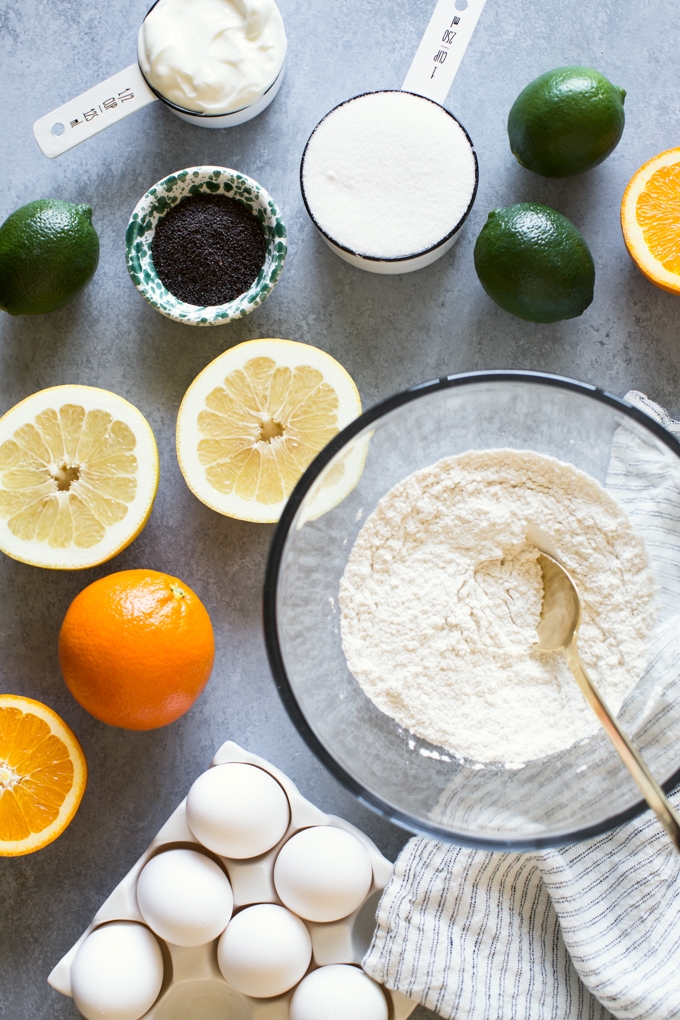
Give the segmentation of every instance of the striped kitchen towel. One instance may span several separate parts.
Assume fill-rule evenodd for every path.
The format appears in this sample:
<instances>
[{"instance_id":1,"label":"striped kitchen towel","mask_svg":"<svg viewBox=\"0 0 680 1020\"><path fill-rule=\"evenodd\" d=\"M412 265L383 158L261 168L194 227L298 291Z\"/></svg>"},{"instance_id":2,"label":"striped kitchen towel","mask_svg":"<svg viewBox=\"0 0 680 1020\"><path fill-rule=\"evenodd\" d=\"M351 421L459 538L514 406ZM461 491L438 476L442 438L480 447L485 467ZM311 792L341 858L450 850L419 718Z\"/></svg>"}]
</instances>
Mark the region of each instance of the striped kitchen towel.
<instances>
[{"instance_id":1,"label":"striped kitchen towel","mask_svg":"<svg viewBox=\"0 0 680 1020\"><path fill-rule=\"evenodd\" d=\"M362 965L374 979L417 1000L449 1020L652 1020L680 1020L680 858L654 815L649 811L612 832L575 845L533 853L497 853L465 849L422 838L413 838L401 853L379 907L375 935ZM654 657L680 678L680 621L672 616L680 591L680 489L641 435L620 428L614 437L606 484L644 536L651 561L663 543L665 568L659 574L662 626ZM632 390L625 397L680 438L680 424L644 395ZM680 790L670 798L680 810ZM669 558L669 546L678 554Z\"/></svg>"}]
</instances>

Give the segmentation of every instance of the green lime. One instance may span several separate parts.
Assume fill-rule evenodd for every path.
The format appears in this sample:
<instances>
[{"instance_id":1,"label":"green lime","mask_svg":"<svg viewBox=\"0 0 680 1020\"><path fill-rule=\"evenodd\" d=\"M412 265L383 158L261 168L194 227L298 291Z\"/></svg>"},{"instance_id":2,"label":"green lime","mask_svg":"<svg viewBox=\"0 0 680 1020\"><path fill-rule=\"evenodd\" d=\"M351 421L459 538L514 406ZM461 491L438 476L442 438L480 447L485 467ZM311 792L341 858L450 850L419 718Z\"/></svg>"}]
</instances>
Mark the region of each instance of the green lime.
<instances>
[{"instance_id":1,"label":"green lime","mask_svg":"<svg viewBox=\"0 0 680 1020\"><path fill-rule=\"evenodd\" d=\"M0 308L14 315L32 315L50 312L68 303L94 275L99 259L99 239L91 221L92 209L86 205L77 205L54 199L40 199L23 206L10 215L0 227Z\"/></svg>"},{"instance_id":2,"label":"green lime","mask_svg":"<svg viewBox=\"0 0 680 1020\"><path fill-rule=\"evenodd\" d=\"M626 93L597 71L586 67L570 66L555 69L540 76L528 84L514 102L508 117L508 132L511 150L522 166L545 177L566 177L587 171L607 158L619 142L623 132L625 120L623 105Z\"/></svg>"},{"instance_id":3,"label":"green lime","mask_svg":"<svg viewBox=\"0 0 680 1020\"><path fill-rule=\"evenodd\" d=\"M474 251L475 270L485 291L500 306L515 316L529 321L547 323L580 316L593 300L595 269L590 250L576 227L562 214L551 208L533 203L522 203L491 211L477 239Z\"/></svg>"}]
</instances>

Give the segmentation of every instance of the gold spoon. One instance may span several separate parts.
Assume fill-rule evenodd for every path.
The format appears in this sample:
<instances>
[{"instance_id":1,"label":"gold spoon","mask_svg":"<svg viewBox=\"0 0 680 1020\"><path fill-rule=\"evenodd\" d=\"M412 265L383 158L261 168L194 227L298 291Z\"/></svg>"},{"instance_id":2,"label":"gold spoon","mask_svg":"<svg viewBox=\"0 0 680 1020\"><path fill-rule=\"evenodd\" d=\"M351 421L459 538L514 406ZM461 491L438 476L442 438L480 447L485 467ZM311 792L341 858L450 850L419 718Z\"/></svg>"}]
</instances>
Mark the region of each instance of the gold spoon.
<instances>
[{"instance_id":1,"label":"gold spoon","mask_svg":"<svg viewBox=\"0 0 680 1020\"><path fill-rule=\"evenodd\" d=\"M611 741L649 806L655 813L668 832L676 848L680 851L680 817L669 802L661 788L652 775L638 751L620 728L586 672L577 650L577 632L581 619L580 599L573 579L558 561L546 553L540 552L538 561L542 571L544 592L540 621L537 628L539 649L543 651L556 651L564 649L569 667L583 694Z\"/></svg>"}]
</instances>

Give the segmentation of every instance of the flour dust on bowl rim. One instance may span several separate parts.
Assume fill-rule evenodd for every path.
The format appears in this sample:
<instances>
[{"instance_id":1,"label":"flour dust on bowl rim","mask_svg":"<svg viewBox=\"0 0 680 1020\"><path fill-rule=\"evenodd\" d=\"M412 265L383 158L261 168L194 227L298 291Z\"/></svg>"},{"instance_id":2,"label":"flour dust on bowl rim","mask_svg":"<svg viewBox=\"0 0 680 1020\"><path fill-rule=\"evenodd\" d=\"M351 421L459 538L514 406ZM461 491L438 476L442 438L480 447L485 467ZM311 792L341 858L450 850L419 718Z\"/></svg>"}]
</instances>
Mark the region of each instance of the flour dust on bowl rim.
<instances>
[{"instance_id":1,"label":"flour dust on bowl rim","mask_svg":"<svg viewBox=\"0 0 680 1020\"><path fill-rule=\"evenodd\" d=\"M357 536L366 518L395 483L447 456L493 449L529 450L574 466L608 489L645 541L650 568L659 588L658 610L647 668L625 700L618 717L660 783L670 790L680 779L680 627L680 581L675 550L645 506L663 499L671 509L680 500L680 443L652 417L618 397L588 384L542 373L498 371L444 377L400 393L362 414L327 445L302 476L283 512L270 549L264 589L264 627L270 664L285 707L306 742L331 773L365 805L409 831L476 848L526 850L569 843L604 833L647 808L603 731L560 752L512 767L512 763L474 761L415 736L375 707L349 671L341 644L338 586ZM344 501L314 520L307 511L312 494L349 448L358 443L367 447L363 473Z\"/></svg>"},{"instance_id":2,"label":"flour dust on bowl rim","mask_svg":"<svg viewBox=\"0 0 680 1020\"><path fill-rule=\"evenodd\" d=\"M133 211L126 231L126 261L131 280L141 295L156 311L175 321L196 326L220 325L243 317L253 311L269 296L279 279L287 254L286 228L277 205L264 188L248 176L228 168L216 166L194 166L170 174L152 186L140 200ZM211 306L193 305L181 300L170 292L161 281L154 265L152 247L156 226L166 213L184 199L198 195L226 196L239 202L247 208L259 223L265 239L266 253L264 265L250 287L231 302Z\"/></svg>"}]
</instances>

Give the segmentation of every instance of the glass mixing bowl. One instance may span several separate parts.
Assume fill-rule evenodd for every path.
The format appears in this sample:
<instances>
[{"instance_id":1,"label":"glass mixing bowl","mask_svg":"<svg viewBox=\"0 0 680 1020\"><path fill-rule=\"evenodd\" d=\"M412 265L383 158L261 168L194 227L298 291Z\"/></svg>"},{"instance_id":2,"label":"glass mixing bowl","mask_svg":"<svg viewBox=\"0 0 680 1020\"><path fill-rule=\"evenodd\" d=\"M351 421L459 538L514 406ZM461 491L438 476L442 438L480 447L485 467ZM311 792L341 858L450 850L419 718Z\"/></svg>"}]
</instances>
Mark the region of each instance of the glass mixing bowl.
<instances>
[{"instance_id":1,"label":"glass mixing bowl","mask_svg":"<svg viewBox=\"0 0 680 1020\"><path fill-rule=\"evenodd\" d=\"M667 791L680 779L680 566L677 553L680 498L680 443L648 415L618 398L589 385L545 374L501 371L452 376L417 386L372 408L335 437L307 469L290 498L272 541L264 590L265 637L275 681L288 712L306 742L329 771L363 803L405 829L463 845L494 849L533 849L571 842L604 832L646 809L637 789L603 732L566 750L513 769L497 762L480 767L411 734L374 706L349 671L341 645L337 591L352 545L368 514L396 482L445 456L488 448L530 450L568 462L605 485L608 479L635 524L637 518L659 586L659 610L649 665L618 715ZM339 504L329 509L328 493L337 491L340 474L357 483ZM676 528L675 550L665 539L665 527ZM658 520L650 527L649 500L660 510Z\"/></svg>"}]
</instances>

